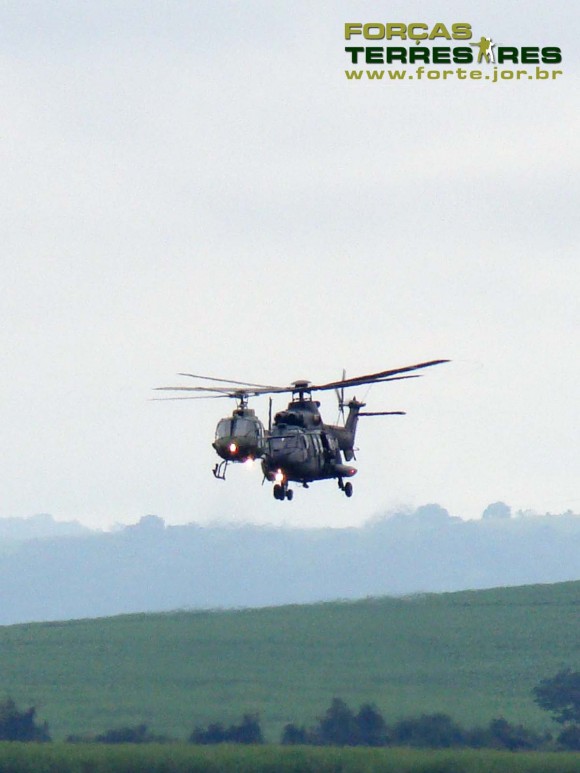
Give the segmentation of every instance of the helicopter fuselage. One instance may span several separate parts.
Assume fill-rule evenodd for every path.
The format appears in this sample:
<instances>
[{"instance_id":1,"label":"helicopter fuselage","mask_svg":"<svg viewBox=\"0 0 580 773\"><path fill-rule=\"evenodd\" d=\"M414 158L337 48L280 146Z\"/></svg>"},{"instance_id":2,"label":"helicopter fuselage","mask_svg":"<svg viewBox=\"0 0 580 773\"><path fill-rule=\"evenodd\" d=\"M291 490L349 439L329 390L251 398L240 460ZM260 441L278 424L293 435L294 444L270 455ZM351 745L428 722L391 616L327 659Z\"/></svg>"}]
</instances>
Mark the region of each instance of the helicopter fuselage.
<instances>
[{"instance_id":1,"label":"helicopter fuselage","mask_svg":"<svg viewBox=\"0 0 580 773\"><path fill-rule=\"evenodd\" d=\"M233 415L220 420L216 428L215 440L212 444L218 455L225 461L240 462L257 458L264 452L265 432L261 421L257 418L253 409L245 407L241 407L234 410Z\"/></svg>"},{"instance_id":2,"label":"helicopter fuselage","mask_svg":"<svg viewBox=\"0 0 580 773\"><path fill-rule=\"evenodd\" d=\"M272 482L284 483L288 480L305 484L318 480L352 477L357 472L354 467L343 464L338 446L332 442L333 438L325 435L323 431L294 429L293 431L281 430L271 432L266 443L266 449L262 458L262 467L265 477Z\"/></svg>"},{"instance_id":3,"label":"helicopter fuselage","mask_svg":"<svg viewBox=\"0 0 580 773\"><path fill-rule=\"evenodd\" d=\"M352 447L355 434L342 427L324 424L319 411L319 402L306 398L301 394L299 398L290 402L287 409L276 414L273 426L267 435L262 462L262 468L266 478L284 486L289 481L299 482L305 485L316 480L339 479L350 477L356 474L356 468L343 463L341 450Z\"/></svg>"}]
</instances>

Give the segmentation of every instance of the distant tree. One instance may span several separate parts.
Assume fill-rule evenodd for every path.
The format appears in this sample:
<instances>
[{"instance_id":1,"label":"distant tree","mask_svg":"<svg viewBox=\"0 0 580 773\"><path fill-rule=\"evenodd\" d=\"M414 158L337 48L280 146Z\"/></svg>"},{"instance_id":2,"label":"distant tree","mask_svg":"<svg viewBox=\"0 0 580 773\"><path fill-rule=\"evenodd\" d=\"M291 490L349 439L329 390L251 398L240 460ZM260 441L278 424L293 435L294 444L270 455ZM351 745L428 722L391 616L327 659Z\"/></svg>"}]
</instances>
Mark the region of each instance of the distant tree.
<instances>
[{"instance_id":1,"label":"distant tree","mask_svg":"<svg viewBox=\"0 0 580 773\"><path fill-rule=\"evenodd\" d=\"M434 525L443 525L458 519L453 519L445 508L437 504L434 503L420 506L415 510L414 517L420 519L422 522Z\"/></svg>"},{"instance_id":2,"label":"distant tree","mask_svg":"<svg viewBox=\"0 0 580 773\"><path fill-rule=\"evenodd\" d=\"M534 701L543 709L552 713L553 719L560 724L573 723L580 724L580 672L565 668L552 677L543 680L533 689Z\"/></svg>"},{"instance_id":3,"label":"distant tree","mask_svg":"<svg viewBox=\"0 0 580 773\"><path fill-rule=\"evenodd\" d=\"M424 714L417 718L410 718L399 721L393 728L393 742L405 745L432 748L446 748L461 745L465 742L465 731L447 715L442 713L436 713L428 715Z\"/></svg>"},{"instance_id":4,"label":"distant tree","mask_svg":"<svg viewBox=\"0 0 580 773\"><path fill-rule=\"evenodd\" d=\"M310 729L292 724L286 724L281 737L281 744L300 744L350 746L362 745L379 747L394 744L426 748L441 748L464 747L504 749L514 751L553 748L551 733L539 734L519 724L515 725L500 717L491 721L487 727L465 729L444 713L427 714L402 720L392 727L388 727L378 709L372 704L363 704L355 715L343 700L334 698L329 708L316 727ZM574 725L559 737L559 741L564 748L580 749L580 726Z\"/></svg>"},{"instance_id":5,"label":"distant tree","mask_svg":"<svg viewBox=\"0 0 580 773\"><path fill-rule=\"evenodd\" d=\"M227 741L227 732L222 723L211 723L205 728L196 725L188 740L192 743L202 745L223 743Z\"/></svg>"},{"instance_id":6,"label":"distant tree","mask_svg":"<svg viewBox=\"0 0 580 773\"><path fill-rule=\"evenodd\" d=\"M231 725L227 732L229 742L245 744L262 744L264 741L258 714L245 714L242 719L240 725Z\"/></svg>"},{"instance_id":7,"label":"distant tree","mask_svg":"<svg viewBox=\"0 0 580 773\"><path fill-rule=\"evenodd\" d=\"M378 710L373 704L363 704L360 708L358 713L355 717L355 721L358 729L359 743L368 746L383 746L389 744L389 736L386 723L383 717Z\"/></svg>"},{"instance_id":8,"label":"distant tree","mask_svg":"<svg viewBox=\"0 0 580 773\"><path fill-rule=\"evenodd\" d=\"M465 745L476 748L486 748L505 749L513 751L520 750L533 750L543 748L553 740L550 732L540 735L520 725L513 725L503 718L499 718L491 721L487 727L473 728L465 732Z\"/></svg>"},{"instance_id":9,"label":"distant tree","mask_svg":"<svg viewBox=\"0 0 580 773\"><path fill-rule=\"evenodd\" d=\"M262 744L264 741L258 714L247 713L243 717L239 725L232 724L226 729L222 723L211 723L205 728L196 726L190 735L189 740L192 743L205 745L210 744L229 743L252 744Z\"/></svg>"},{"instance_id":10,"label":"distant tree","mask_svg":"<svg viewBox=\"0 0 580 773\"><path fill-rule=\"evenodd\" d=\"M46 742L51 740L47 723L38 724L35 720L36 712L35 706L22 711L18 709L12 698L7 698L0 702L0 741L29 741Z\"/></svg>"},{"instance_id":11,"label":"distant tree","mask_svg":"<svg viewBox=\"0 0 580 773\"><path fill-rule=\"evenodd\" d=\"M389 734L385 721L375 705L367 703L361 706L356 715L342 699L334 698L330 706L314 728L309 728L291 723L285 726L281 738L281 744L302 744L348 746L362 745L369 746L383 746L389 743Z\"/></svg>"},{"instance_id":12,"label":"distant tree","mask_svg":"<svg viewBox=\"0 0 580 773\"><path fill-rule=\"evenodd\" d=\"M508 505L501 501L498 501L487 506L482 515L482 519L486 520L491 519L509 519L511 516L511 509Z\"/></svg>"},{"instance_id":13,"label":"distant tree","mask_svg":"<svg viewBox=\"0 0 580 773\"><path fill-rule=\"evenodd\" d=\"M576 724L571 724L564 728L557 738L558 743L566 749L573 751L580 751L580 725Z\"/></svg>"},{"instance_id":14,"label":"distant tree","mask_svg":"<svg viewBox=\"0 0 580 773\"><path fill-rule=\"evenodd\" d=\"M320 744L341 746L348 745L358 745L360 742L360 736L357 722L352 711L342 699L334 698L331 703L325 714L320 720L318 725L314 732L315 736Z\"/></svg>"},{"instance_id":15,"label":"distant tree","mask_svg":"<svg viewBox=\"0 0 580 773\"><path fill-rule=\"evenodd\" d=\"M509 723L505 718L499 718L491 721L488 729L489 741L486 745L496 748L504 748L512 751L524 749L530 750L539 748L544 744L547 739L527 729L521 725L516 725Z\"/></svg>"},{"instance_id":16,"label":"distant tree","mask_svg":"<svg viewBox=\"0 0 580 773\"><path fill-rule=\"evenodd\" d=\"M169 740L164 736L157 736L150 732L146 724L141 724L136 726L132 726L110 729L94 737L94 742L109 744L132 743L136 744L141 743L148 743L159 742Z\"/></svg>"},{"instance_id":17,"label":"distant tree","mask_svg":"<svg viewBox=\"0 0 580 773\"><path fill-rule=\"evenodd\" d=\"M488 727L476 727L470 729L465 732L465 745L469 747L480 749L481 748L485 748L490 746L490 735Z\"/></svg>"},{"instance_id":18,"label":"distant tree","mask_svg":"<svg viewBox=\"0 0 580 773\"><path fill-rule=\"evenodd\" d=\"M312 732L303 726L298 726L293 723L285 724L281 737L281 744L286 745L303 745L312 744L314 741Z\"/></svg>"},{"instance_id":19,"label":"distant tree","mask_svg":"<svg viewBox=\"0 0 580 773\"><path fill-rule=\"evenodd\" d=\"M125 531L129 532L150 533L148 534L158 533L165 530L165 522L163 518L156 515L146 515L141 517L137 524L130 525L125 527Z\"/></svg>"}]
</instances>

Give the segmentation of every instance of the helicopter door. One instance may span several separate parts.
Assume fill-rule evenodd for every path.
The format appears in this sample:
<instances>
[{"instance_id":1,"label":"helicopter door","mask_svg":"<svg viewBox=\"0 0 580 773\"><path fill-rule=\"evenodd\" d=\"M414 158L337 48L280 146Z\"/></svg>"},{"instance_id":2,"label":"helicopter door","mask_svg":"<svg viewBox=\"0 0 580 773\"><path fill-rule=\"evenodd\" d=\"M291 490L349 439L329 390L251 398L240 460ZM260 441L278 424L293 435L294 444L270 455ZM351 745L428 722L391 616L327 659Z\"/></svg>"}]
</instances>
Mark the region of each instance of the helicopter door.
<instances>
[{"instance_id":1,"label":"helicopter door","mask_svg":"<svg viewBox=\"0 0 580 773\"><path fill-rule=\"evenodd\" d=\"M313 460L315 463L316 470L319 471L323 468L325 461L324 447L321 434L317 434L310 435L312 444L313 456Z\"/></svg>"},{"instance_id":2,"label":"helicopter door","mask_svg":"<svg viewBox=\"0 0 580 773\"><path fill-rule=\"evenodd\" d=\"M333 448L328 436L325 432L322 432L320 436L323 454L324 461L329 462L334 461L336 451Z\"/></svg>"}]
</instances>

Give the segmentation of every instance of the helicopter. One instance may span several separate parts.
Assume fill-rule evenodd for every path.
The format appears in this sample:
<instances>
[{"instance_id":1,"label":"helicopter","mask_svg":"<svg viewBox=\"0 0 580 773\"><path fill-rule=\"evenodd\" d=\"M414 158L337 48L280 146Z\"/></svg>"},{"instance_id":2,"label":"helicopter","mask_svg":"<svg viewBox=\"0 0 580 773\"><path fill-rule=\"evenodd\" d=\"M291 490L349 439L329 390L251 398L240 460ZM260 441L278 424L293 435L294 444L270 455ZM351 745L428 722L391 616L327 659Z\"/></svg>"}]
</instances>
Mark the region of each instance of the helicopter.
<instances>
[{"instance_id":1,"label":"helicopter","mask_svg":"<svg viewBox=\"0 0 580 773\"><path fill-rule=\"evenodd\" d=\"M243 463L261 456L264 450L265 436L265 430L263 425L256 415L254 410L247 406L248 395L243 392L237 392L236 397L239 401L238 407L234 410L232 416L221 419L216 428L215 439L212 445L216 452L221 457L222 462L215 465L212 471L216 478L224 480L228 462L239 462Z\"/></svg>"},{"instance_id":2,"label":"helicopter","mask_svg":"<svg viewBox=\"0 0 580 773\"><path fill-rule=\"evenodd\" d=\"M210 394L168 399L200 399L206 397L238 399L238 406L231 416L218 421L213 447L223 461L213 468L215 478L225 479L225 471L229 462L241 462L260 458L264 480L273 483L273 496L277 501L292 500L294 493L289 484L293 482L308 488L311 482L335 478L340 489L349 499L354 492L350 479L358 472L350 463L355 457L355 439L360 417L395 415L405 415L403 411L364 412L365 403L352 398L346 404L344 393L346 388L421 377L413 371L448 362L444 358L347 379L344 370L341 380L316 385L306 380L298 380L286 387L258 384L186 373L180 375L207 381L221 382L232 386L201 386L159 387L158 390L201 392ZM272 396L267 430L247 404L249 396L291 394L287 408L276 413L272 422ZM319 410L321 403L313 398L313 392L334 390L338 399L340 416L344 417L344 408L349 408L343 425L324 423Z\"/></svg>"},{"instance_id":3,"label":"helicopter","mask_svg":"<svg viewBox=\"0 0 580 773\"><path fill-rule=\"evenodd\" d=\"M226 379L215 378L186 373L181 373L177 375L237 385L239 388L225 387L158 387L157 390L182 391L200 391L213 393L209 395L190 397L166 398L160 399L177 399L234 398L237 402L237 406L233 411L232 415L219 420L215 432L215 436L212 446L222 461L215 464L212 471L215 478L225 480L228 463L244 463L262 456L265 446L265 428L253 409L248 407L248 397L257 393L249 390L250 386L259 386L262 390L265 385L258 385Z\"/></svg>"}]
</instances>

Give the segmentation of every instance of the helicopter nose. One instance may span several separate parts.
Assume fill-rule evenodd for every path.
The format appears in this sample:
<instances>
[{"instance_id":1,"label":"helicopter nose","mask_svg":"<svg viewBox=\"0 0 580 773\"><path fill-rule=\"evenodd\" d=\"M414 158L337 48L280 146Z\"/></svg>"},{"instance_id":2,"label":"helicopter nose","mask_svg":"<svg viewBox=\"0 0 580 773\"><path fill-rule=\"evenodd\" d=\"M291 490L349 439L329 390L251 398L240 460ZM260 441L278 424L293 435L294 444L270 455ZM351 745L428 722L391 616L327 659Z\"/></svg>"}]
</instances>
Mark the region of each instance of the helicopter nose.
<instances>
[{"instance_id":1,"label":"helicopter nose","mask_svg":"<svg viewBox=\"0 0 580 773\"><path fill-rule=\"evenodd\" d=\"M233 438L223 438L215 441L213 445L218 454L223 458L232 460L233 461L239 457L240 453L240 446Z\"/></svg>"}]
</instances>

